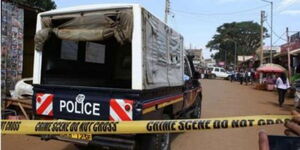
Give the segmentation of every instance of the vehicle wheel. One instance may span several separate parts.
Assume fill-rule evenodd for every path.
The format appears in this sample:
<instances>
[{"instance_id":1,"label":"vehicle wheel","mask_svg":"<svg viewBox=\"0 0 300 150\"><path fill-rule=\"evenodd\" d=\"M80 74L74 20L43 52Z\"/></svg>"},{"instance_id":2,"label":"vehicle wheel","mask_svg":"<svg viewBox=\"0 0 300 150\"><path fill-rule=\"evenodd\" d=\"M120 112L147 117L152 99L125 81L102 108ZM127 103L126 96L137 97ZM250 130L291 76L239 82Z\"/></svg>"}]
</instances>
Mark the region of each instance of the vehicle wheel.
<instances>
[{"instance_id":1,"label":"vehicle wheel","mask_svg":"<svg viewBox=\"0 0 300 150\"><path fill-rule=\"evenodd\" d=\"M191 114L191 118L193 119L197 119L201 117L201 113L202 103L202 96L200 95L198 95L196 101L195 107L192 113Z\"/></svg>"},{"instance_id":2,"label":"vehicle wheel","mask_svg":"<svg viewBox=\"0 0 300 150\"><path fill-rule=\"evenodd\" d=\"M140 150L138 149L149 150L170 150L171 138L171 134L169 133L162 133L160 134L148 134L138 135L137 138L137 147L134 149ZM170 117L166 118L164 116L164 119L170 119Z\"/></svg>"}]
</instances>

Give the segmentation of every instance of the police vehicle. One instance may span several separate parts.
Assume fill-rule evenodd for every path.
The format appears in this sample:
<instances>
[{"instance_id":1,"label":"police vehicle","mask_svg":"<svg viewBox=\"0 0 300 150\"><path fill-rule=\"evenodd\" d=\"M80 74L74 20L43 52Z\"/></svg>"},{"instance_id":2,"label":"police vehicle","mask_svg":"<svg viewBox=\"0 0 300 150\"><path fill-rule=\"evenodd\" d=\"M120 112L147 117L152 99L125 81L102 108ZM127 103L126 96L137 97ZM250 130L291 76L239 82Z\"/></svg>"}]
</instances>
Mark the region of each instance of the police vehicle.
<instances>
[{"instance_id":1,"label":"police vehicle","mask_svg":"<svg viewBox=\"0 0 300 150\"><path fill-rule=\"evenodd\" d=\"M202 99L201 86L198 80L199 76L193 65L191 56L184 56L183 43L183 37L139 5L135 4L103 4L99 5L81 6L76 7L59 9L41 13L37 17L37 30L35 38L34 73L33 80L34 85L33 106L36 119L89 120L100 120L121 121L187 118L199 118L201 114L201 103ZM89 135L77 134L53 136L43 135L42 140L54 139L71 142L78 144L89 145L117 149L170 149L170 133L163 134L127 135ZM98 128L108 129L104 125ZM184 81L184 75L189 77Z\"/></svg>"}]
</instances>

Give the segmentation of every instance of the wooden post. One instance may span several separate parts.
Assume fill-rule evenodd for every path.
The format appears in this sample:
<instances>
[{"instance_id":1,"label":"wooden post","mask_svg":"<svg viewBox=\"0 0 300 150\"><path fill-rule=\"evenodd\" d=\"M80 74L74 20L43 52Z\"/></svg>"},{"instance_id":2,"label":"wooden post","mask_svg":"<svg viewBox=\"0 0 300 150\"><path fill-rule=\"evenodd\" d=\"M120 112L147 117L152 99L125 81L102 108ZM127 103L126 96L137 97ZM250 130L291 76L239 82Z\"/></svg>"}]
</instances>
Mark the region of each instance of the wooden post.
<instances>
[{"instance_id":1,"label":"wooden post","mask_svg":"<svg viewBox=\"0 0 300 150\"><path fill-rule=\"evenodd\" d=\"M265 15L265 11L261 11L261 25L260 29L261 27L260 38L260 66L264 65L263 64L263 53L264 55L263 50L263 32L264 34L263 24ZM260 72L260 76L259 81L261 85L262 82L262 78L263 74L261 73Z\"/></svg>"}]
</instances>

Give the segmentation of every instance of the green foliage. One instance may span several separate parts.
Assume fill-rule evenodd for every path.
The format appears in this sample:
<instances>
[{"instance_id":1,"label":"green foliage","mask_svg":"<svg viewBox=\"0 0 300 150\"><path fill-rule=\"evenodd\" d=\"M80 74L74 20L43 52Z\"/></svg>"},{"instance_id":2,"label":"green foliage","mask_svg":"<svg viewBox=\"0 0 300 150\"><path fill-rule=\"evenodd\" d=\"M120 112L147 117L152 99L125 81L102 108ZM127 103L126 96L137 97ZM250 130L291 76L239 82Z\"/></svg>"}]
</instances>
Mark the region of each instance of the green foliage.
<instances>
[{"instance_id":1,"label":"green foliage","mask_svg":"<svg viewBox=\"0 0 300 150\"><path fill-rule=\"evenodd\" d=\"M291 77L291 82L293 82L300 79L300 74L296 74Z\"/></svg>"},{"instance_id":2,"label":"green foliage","mask_svg":"<svg viewBox=\"0 0 300 150\"><path fill-rule=\"evenodd\" d=\"M12 0L15 2L30 6L35 7L42 9L46 11L48 10L55 9L56 7L56 5L54 1L50 0Z\"/></svg>"},{"instance_id":3,"label":"green foliage","mask_svg":"<svg viewBox=\"0 0 300 150\"><path fill-rule=\"evenodd\" d=\"M234 61L234 56L235 44L236 42L237 50L237 56L240 55L251 55L256 52L255 51L260 45L260 26L259 24L252 21L246 21L242 22L239 22L225 23L217 28L217 33L213 36L212 40L209 41L206 46L206 47L211 49L209 50L217 50L218 52L214 55L213 56L216 60L221 61L225 61L225 54L226 56L227 64L235 62ZM268 29L264 28L264 37L267 37L267 30Z\"/></svg>"}]
</instances>

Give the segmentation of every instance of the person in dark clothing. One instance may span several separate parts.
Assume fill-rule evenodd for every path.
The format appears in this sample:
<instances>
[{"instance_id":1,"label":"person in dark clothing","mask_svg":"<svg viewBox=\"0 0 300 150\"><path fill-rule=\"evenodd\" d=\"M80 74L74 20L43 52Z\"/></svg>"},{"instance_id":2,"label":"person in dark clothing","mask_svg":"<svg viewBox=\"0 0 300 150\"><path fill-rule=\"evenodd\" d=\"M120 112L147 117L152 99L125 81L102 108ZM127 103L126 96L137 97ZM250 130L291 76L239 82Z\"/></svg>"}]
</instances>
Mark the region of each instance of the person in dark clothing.
<instances>
[{"instance_id":1,"label":"person in dark clothing","mask_svg":"<svg viewBox=\"0 0 300 150\"><path fill-rule=\"evenodd\" d=\"M276 85L278 92L279 97L278 99L280 108L281 107L282 107L283 104L285 99L285 95L287 91L288 88L290 88L290 86L288 78L287 78L285 73L281 73L279 77L278 77L276 81Z\"/></svg>"},{"instance_id":2,"label":"person in dark clothing","mask_svg":"<svg viewBox=\"0 0 300 150\"><path fill-rule=\"evenodd\" d=\"M245 80L247 86L250 81L251 74L250 71L246 71L245 74Z\"/></svg>"},{"instance_id":3,"label":"person in dark clothing","mask_svg":"<svg viewBox=\"0 0 300 150\"><path fill-rule=\"evenodd\" d=\"M296 69L296 73L300 73L300 63L299 63Z\"/></svg>"},{"instance_id":4,"label":"person in dark clothing","mask_svg":"<svg viewBox=\"0 0 300 150\"><path fill-rule=\"evenodd\" d=\"M231 75L230 76L230 81L233 82L231 81L235 80L235 71L232 71Z\"/></svg>"},{"instance_id":5,"label":"person in dark clothing","mask_svg":"<svg viewBox=\"0 0 300 150\"><path fill-rule=\"evenodd\" d=\"M240 74L240 84L242 85L244 81L245 77L245 72L241 71Z\"/></svg>"},{"instance_id":6,"label":"person in dark clothing","mask_svg":"<svg viewBox=\"0 0 300 150\"><path fill-rule=\"evenodd\" d=\"M253 71L251 71L251 86L255 81L255 72Z\"/></svg>"}]
</instances>

